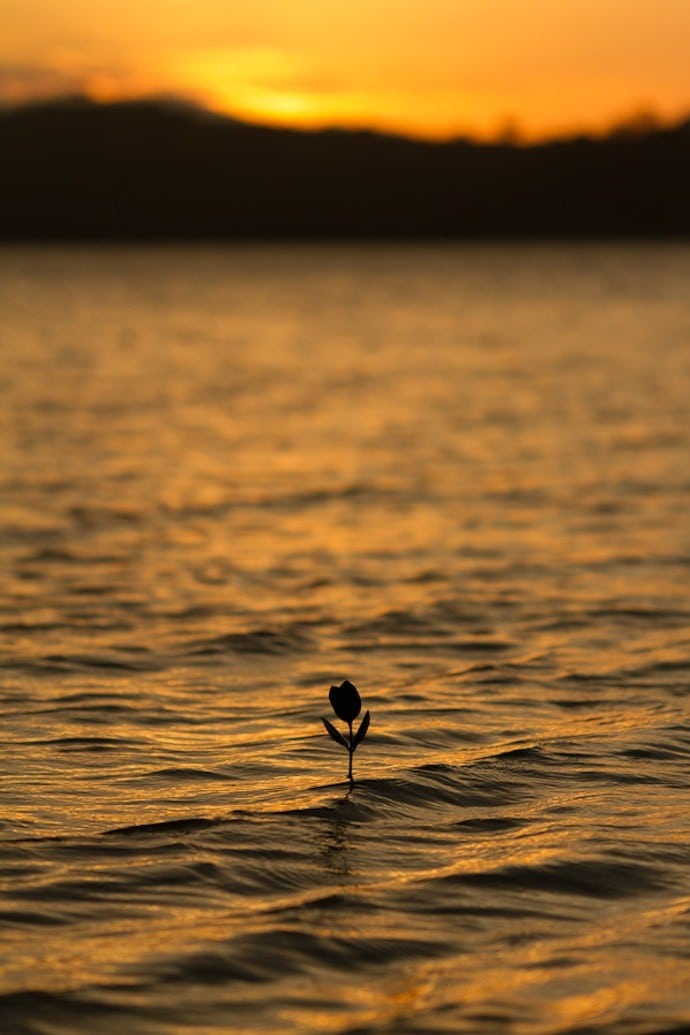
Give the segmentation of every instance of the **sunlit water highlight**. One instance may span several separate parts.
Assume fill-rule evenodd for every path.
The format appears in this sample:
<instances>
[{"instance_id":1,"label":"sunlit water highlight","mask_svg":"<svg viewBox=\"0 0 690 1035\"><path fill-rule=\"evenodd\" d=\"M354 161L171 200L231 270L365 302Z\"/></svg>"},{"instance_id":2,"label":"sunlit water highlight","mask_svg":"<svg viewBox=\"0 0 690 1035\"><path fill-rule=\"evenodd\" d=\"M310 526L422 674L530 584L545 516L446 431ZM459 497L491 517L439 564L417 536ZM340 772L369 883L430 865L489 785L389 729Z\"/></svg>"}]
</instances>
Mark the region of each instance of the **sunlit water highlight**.
<instances>
[{"instance_id":1,"label":"sunlit water highlight","mask_svg":"<svg viewBox=\"0 0 690 1035\"><path fill-rule=\"evenodd\" d=\"M4 1035L87 1033L553 1033L686 1031L690 1020L690 715L690 248L679 246L346 247L9 249L0 252L3 345L0 545L4 587L1 624L0 1029ZM356 785L348 795L346 755L322 731L329 685L348 677L359 685L373 724L355 759Z\"/></svg>"}]
</instances>

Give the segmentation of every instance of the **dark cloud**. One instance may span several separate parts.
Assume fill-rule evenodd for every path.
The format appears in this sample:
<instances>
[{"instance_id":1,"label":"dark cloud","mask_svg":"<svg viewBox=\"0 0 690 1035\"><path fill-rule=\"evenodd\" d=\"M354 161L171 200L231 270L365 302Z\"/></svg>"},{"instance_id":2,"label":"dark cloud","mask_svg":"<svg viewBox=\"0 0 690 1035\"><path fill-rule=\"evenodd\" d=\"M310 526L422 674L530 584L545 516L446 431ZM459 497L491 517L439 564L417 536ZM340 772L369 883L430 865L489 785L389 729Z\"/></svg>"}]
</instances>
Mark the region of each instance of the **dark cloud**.
<instances>
[{"instance_id":1,"label":"dark cloud","mask_svg":"<svg viewBox=\"0 0 690 1035\"><path fill-rule=\"evenodd\" d=\"M0 65L0 100L6 103L11 103L79 92L85 88L86 80L84 76L66 72L54 68L24 65Z\"/></svg>"}]
</instances>

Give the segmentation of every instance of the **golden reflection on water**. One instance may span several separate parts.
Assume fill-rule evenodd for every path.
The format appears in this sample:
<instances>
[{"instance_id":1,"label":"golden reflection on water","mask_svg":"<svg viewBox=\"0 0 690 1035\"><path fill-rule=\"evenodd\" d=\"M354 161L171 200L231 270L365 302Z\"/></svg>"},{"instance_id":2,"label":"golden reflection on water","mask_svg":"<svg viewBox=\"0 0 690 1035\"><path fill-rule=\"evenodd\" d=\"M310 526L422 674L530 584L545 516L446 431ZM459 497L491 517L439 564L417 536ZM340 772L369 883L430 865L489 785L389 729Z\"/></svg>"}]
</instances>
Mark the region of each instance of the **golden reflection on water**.
<instances>
[{"instance_id":1,"label":"golden reflection on water","mask_svg":"<svg viewBox=\"0 0 690 1035\"><path fill-rule=\"evenodd\" d=\"M21 250L0 256L0 302L10 330L0 446L2 559L7 601L2 605L3 852L2 988L98 993L105 981L122 997L208 1007L195 1031L227 1029L238 1001L248 1002L265 1030L330 1031L432 1021L505 1025L524 1035L662 1014L663 1001L686 1003L687 628L688 476L687 249L487 248ZM329 684L348 677L358 685L373 725L356 759L357 786L347 794L345 755L322 732ZM262 980L239 978L245 955Z\"/></svg>"}]
</instances>

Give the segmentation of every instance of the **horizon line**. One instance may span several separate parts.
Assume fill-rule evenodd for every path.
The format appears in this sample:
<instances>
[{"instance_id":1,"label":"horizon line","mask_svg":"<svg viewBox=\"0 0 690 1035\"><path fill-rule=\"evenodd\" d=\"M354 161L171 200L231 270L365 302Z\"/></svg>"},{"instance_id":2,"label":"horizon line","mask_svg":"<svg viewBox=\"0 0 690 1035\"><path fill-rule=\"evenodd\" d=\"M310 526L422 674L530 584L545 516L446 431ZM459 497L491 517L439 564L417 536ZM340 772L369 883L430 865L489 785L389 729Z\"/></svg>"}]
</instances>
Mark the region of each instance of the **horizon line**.
<instances>
[{"instance_id":1,"label":"horizon line","mask_svg":"<svg viewBox=\"0 0 690 1035\"><path fill-rule=\"evenodd\" d=\"M0 98L0 116L8 112L36 108L55 108L77 104L99 108L145 105L175 109L199 116L256 128L309 135L321 133L366 134L404 140L413 143L442 145L462 142L480 146L496 146L529 147L580 139L603 140L618 136L642 136L681 128L690 122L690 105L686 113L676 117L665 117L652 109L643 109L611 122L603 129L581 127L541 134L527 134L521 127L518 119L492 134L466 131L445 134L396 129L367 122L345 125L325 120L311 125L307 125L279 120L252 118L219 109L182 94L168 93L146 93L108 97L98 97L85 92L72 92L11 100Z\"/></svg>"}]
</instances>

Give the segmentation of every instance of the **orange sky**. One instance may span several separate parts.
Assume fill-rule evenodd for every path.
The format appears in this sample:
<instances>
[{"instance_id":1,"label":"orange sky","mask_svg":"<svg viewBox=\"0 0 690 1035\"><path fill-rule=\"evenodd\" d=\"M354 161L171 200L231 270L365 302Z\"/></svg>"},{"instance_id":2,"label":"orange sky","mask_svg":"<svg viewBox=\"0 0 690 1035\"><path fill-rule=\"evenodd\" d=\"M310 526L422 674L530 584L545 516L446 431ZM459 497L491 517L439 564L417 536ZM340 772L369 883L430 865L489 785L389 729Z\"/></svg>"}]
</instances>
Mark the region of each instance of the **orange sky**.
<instances>
[{"instance_id":1,"label":"orange sky","mask_svg":"<svg viewBox=\"0 0 690 1035\"><path fill-rule=\"evenodd\" d=\"M664 119L677 119L690 111L690 0L23 0L21 0L0 0L0 98L11 101L83 90L96 98L169 94L186 97L238 116L305 126L330 124L368 126L432 136L466 133L491 136L514 124L529 138L584 128L599 130L639 112L652 110Z\"/></svg>"}]
</instances>

